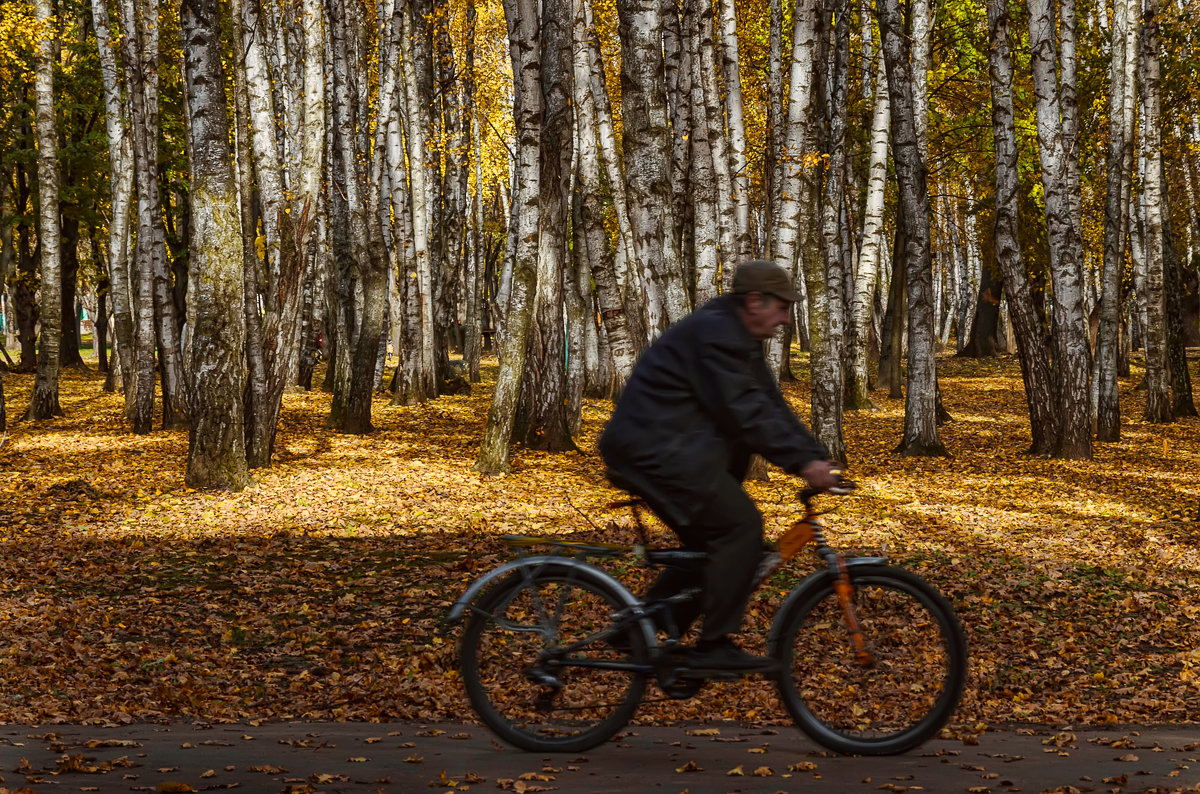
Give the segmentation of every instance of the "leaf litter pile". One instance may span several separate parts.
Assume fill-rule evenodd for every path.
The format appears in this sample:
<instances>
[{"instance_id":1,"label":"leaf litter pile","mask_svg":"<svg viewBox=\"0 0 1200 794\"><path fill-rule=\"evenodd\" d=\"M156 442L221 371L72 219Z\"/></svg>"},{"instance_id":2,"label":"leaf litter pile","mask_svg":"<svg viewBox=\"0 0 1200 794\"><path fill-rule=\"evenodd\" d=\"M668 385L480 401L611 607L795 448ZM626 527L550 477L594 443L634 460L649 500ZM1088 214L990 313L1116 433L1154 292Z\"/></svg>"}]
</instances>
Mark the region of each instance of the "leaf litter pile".
<instances>
[{"instance_id":1,"label":"leaf litter pile","mask_svg":"<svg viewBox=\"0 0 1200 794\"><path fill-rule=\"evenodd\" d=\"M15 423L0 452L0 722L116 723L184 718L366 720L471 718L456 668L456 634L438 632L445 610L472 579L510 557L498 538L508 532L634 543L631 517L607 504L621 495L606 483L594 443L610 411L606 400L587 400L577 454L515 450L511 476L490 479L473 471L495 366L475 393L403 408L376 397L374 435L349 437L324 428L331 397L318 391L286 395L275 466L255 472L256 484L239 494L193 491L183 484L187 433L161 430L140 438L124 430L119 397L101 392L101 375L67 372L61 387L65 418L36 425ZM1002 723L1146 724L1200 722L1200 419L1186 419L1165 427L1140 422L1144 396L1124 380L1122 441L1098 446L1093 461L1063 462L1025 456L1029 437L1018 365L1011 360L941 361L941 390L954 421L940 428L951 459L906 458L892 453L903 426L903 402L875 395L879 411L846 413L846 444L860 489L852 498L824 500L833 545L862 553L883 553L930 580L950 598L968 630L970 683L954 722L960 727ZM710 685L692 700L645 703L637 716L642 721L721 719L786 722L771 684L755 679ZM744 644L761 652L770 620L789 589L815 566L803 553L756 594L749 608ZM775 537L796 514L798 482L774 470L769 481L749 484ZM10 418L28 402L32 376L4 375ZM608 566L636 591L646 586L646 570L622 559ZM801 416L807 415L808 392L801 384L784 387Z\"/></svg>"}]
</instances>

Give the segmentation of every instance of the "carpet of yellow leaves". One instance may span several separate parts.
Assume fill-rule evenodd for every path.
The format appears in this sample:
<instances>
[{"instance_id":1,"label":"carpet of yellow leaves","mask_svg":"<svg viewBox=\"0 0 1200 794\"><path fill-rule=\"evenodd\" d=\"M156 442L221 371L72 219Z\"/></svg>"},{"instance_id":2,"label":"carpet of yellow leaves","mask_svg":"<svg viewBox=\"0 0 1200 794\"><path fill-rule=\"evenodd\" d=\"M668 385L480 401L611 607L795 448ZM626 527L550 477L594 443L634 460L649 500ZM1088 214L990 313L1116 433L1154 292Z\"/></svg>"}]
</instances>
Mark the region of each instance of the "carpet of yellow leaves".
<instances>
[{"instance_id":1,"label":"carpet of yellow leaves","mask_svg":"<svg viewBox=\"0 0 1200 794\"><path fill-rule=\"evenodd\" d=\"M396 407L377 397L372 436L346 436L324 429L330 396L319 392L286 395L275 466L255 473L256 484L239 494L190 491L183 483L186 432L132 436L121 423L121 398L102 392L100 375L67 372L62 384L62 420L13 424L0 454L0 722L63 721L121 722L167 718L248 719L357 719L470 717L455 667L454 636L436 632L444 611L469 581L505 557L497 537L508 532L633 541L628 517L605 506L619 495L606 484L593 444L609 412L605 400L587 401L579 453L515 452L511 476L487 479L472 471L490 393L489 380L471 396L448 397L415 407ZM955 420L941 429L953 459L908 459L892 454L903 423L903 403L876 397L880 410L846 415L846 444L860 489L854 498L827 501L832 542L851 550L886 553L942 588L961 615L971 645L971 679L957 719L962 724L1017 722L1076 723L1158 723L1200 721L1200 419L1159 427L1126 418L1120 443L1100 445L1093 461L1065 462L1026 457L1029 438L1018 365L1006 360L941 362L943 400ZM693 700L646 704L638 715L643 721L719 718L785 721L770 685L752 680L711 686ZM790 585L813 567L803 554L754 597L745 636L754 648ZM770 482L750 484L774 536L794 517L797 483L775 471ZM4 375L10 417L20 414L29 397L32 377ZM1122 383L1124 417L1140 416L1143 398L1130 380ZM788 383L788 398L806 416L807 391ZM628 565L616 570L636 589L645 573Z\"/></svg>"}]
</instances>

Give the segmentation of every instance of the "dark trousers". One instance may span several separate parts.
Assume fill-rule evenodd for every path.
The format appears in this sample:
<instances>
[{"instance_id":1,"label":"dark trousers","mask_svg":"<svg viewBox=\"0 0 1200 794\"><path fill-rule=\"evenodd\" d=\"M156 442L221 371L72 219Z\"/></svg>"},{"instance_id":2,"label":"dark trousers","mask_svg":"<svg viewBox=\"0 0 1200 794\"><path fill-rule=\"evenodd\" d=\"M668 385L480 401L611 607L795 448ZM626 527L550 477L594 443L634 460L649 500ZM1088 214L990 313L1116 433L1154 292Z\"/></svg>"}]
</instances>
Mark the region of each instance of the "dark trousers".
<instances>
[{"instance_id":1,"label":"dark trousers","mask_svg":"<svg viewBox=\"0 0 1200 794\"><path fill-rule=\"evenodd\" d=\"M662 599L690 587L703 587L703 603L696 600L675 606L673 614L680 630L684 632L702 610L705 615L701 641L713 641L739 631L747 602L752 591L753 578L763 551L763 524L760 512L737 480L729 475L723 475L717 482L708 501L687 525L671 527L686 548L707 553L709 558L701 570L688 570L677 568L666 568L646 594L647 600Z\"/></svg>"}]
</instances>

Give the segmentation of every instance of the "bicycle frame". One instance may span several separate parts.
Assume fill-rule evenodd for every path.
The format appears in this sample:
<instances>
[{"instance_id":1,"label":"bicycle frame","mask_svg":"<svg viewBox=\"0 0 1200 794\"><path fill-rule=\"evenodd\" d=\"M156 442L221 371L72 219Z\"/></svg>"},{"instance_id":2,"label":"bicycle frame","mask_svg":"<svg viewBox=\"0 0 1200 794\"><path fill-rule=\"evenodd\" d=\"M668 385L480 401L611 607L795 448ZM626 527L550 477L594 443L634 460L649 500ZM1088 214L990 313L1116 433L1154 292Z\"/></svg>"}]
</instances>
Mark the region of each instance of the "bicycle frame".
<instances>
[{"instance_id":1,"label":"bicycle frame","mask_svg":"<svg viewBox=\"0 0 1200 794\"><path fill-rule=\"evenodd\" d=\"M460 670L475 713L502 739L525 750L575 752L608 740L632 718L650 678L669 699L693 698L708 680L729 681L747 673L692 667L692 648L683 644L672 606L698 597L702 590L695 584L664 599L642 600L592 558L634 557L650 567L690 566L708 558L704 553L685 549L646 548L648 533L638 510L645 504L638 500L611 505L632 508L642 543L635 545L587 544L546 537L506 537L507 542L520 556L476 578L450 608L446 625L469 618L460 648ZM944 727L960 697L967 675L965 637L948 601L921 577L889 565L886 556L850 557L829 546L818 513L810 504L815 492L803 492L804 513L778 538L778 552L763 557L755 588L781 564L811 544L821 563L793 587L777 610L767 637L767 655L778 664L765 674L776 681L782 701L799 728L821 745L842 753L893 754L910 750ZM918 656L910 672L903 649L911 634L892 631L897 626L912 627L915 642L934 641L944 652ZM886 688L895 673L928 676L930 691L900 687L894 703ZM822 689L826 678L854 684L832 704L809 691ZM860 696L866 708L879 707L877 717L856 707ZM605 703L594 701L599 690L609 695ZM591 680L606 682L598 690L588 687Z\"/></svg>"},{"instance_id":2,"label":"bicycle frame","mask_svg":"<svg viewBox=\"0 0 1200 794\"><path fill-rule=\"evenodd\" d=\"M634 554L653 564L657 550L646 550L648 534L640 513L642 501L636 499L613 503L610 507L631 507L642 543L634 546L614 544L587 544L542 537L508 536L504 539L512 546L526 548L541 545L549 545L572 554L545 554L521 557L499 566L473 582L451 607L446 619L447 626L459 622L481 594L493 583L518 573L530 582L539 570L551 565L576 571L581 578L593 578L619 595L623 607L610 625L600 632L559 651L566 653L595 642L603 642L640 624L652 657L662 645L645 621L657 611L666 609L666 603L648 606L634 595L616 578L586 561L588 557L613 557ZM834 589L841 607L848 636L857 660L866 667L874 662L864 640L853 602L854 590L849 571L851 567L887 564L887 557L848 557L828 545L819 516L823 514L813 509L811 502L815 492L807 490L800 495L806 511L780 538L777 545L784 562L789 560L811 543L815 543L815 551L825 564L825 569L811 576L834 576ZM575 660L571 664L641 670L642 666L606 661ZM538 631L534 628L512 627L516 630ZM644 672L652 672L655 666L651 665Z\"/></svg>"}]
</instances>

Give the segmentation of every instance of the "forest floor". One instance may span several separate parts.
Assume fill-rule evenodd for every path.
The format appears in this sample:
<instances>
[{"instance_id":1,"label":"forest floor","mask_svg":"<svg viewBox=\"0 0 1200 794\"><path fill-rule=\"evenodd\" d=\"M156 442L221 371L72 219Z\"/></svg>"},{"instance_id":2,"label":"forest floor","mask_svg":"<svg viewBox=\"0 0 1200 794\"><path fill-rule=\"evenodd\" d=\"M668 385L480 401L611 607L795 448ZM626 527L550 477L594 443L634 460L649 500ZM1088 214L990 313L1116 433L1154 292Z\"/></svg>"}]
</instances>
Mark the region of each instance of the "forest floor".
<instances>
[{"instance_id":1,"label":"forest floor","mask_svg":"<svg viewBox=\"0 0 1200 794\"><path fill-rule=\"evenodd\" d=\"M3 374L10 426L0 457L0 723L122 724L136 721L451 720L471 718L455 667L455 637L436 631L448 607L469 581L507 556L498 537L509 532L634 541L628 514L606 507L619 493L607 485L594 443L610 411L606 400L587 400L578 453L514 452L512 475L493 479L472 471L496 370L493 364L474 393L403 408L377 396L371 436L344 435L324 428L331 397L319 391L286 395L275 463L242 493L197 492L184 485L187 432L166 430L134 437L121 422L121 398L102 392L102 375L68 371L60 387L64 418L37 424L16 421L28 402L33 376ZM940 429L951 458L907 458L893 453L903 425L903 402L876 394L879 410L846 413L845 434L851 472L862 486L827 518L834 546L887 554L931 581L950 597L968 632L971 656L969 688L946 738L971 735L1000 724L1091 725L1200 723L1200 419L1153 427L1140 421L1144 400L1131 379L1122 381L1122 440L1098 446L1094 461L1058 461L1026 456L1029 435L1018 363L1011 359L940 361L942 399L954 420ZM711 686L693 700L649 704L637 713L641 724L726 720L768 725L787 722L771 688L752 680ZM775 471L768 482L750 484L773 537L795 516L797 482ZM787 590L813 563L799 558L754 597L745 634L753 648ZM806 417L808 394L802 382L784 386L790 402ZM642 573L621 572L634 588Z\"/></svg>"}]
</instances>

